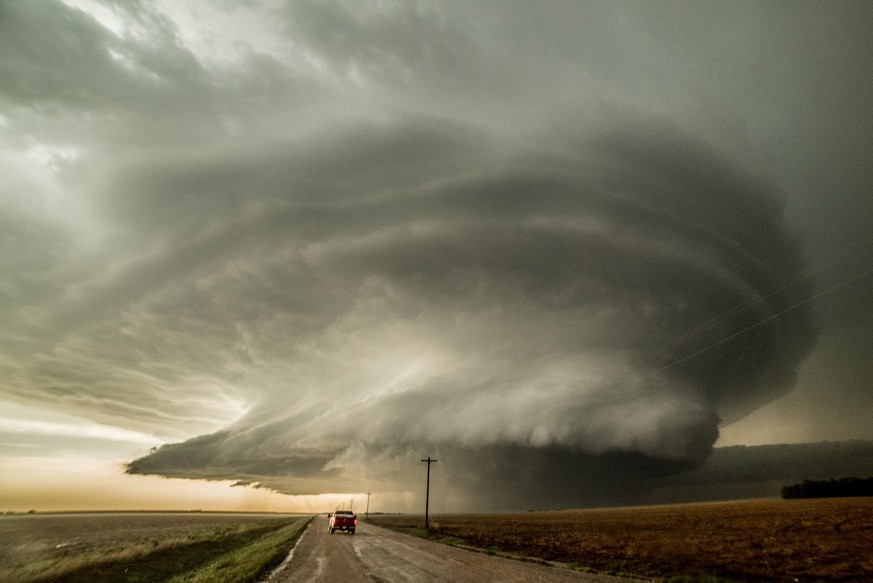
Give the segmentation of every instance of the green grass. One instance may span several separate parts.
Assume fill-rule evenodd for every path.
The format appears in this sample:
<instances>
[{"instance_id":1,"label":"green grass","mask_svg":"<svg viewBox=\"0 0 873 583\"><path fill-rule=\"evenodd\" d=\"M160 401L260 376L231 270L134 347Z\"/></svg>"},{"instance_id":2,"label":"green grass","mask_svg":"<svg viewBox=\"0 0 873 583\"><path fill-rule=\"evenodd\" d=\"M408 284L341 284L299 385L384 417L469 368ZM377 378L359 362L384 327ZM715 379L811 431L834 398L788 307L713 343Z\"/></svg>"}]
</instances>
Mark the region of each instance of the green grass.
<instances>
[{"instance_id":1,"label":"green grass","mask_svg":"<svg viewBox=\"0 0 873 583\"><path fill-rule=\"evenodd\" d=\"M246 583L256 581L284 559L293 544L310 521L310 516L239 524L226 524L160 536L152 536L147 539L98 544L90 548L75 549L61 556L37 556L34 560L2 573L2 580L18 583L97 583L105 581L128 583Z\"/></svg>"},{"instance_id":2,"label":"green grass","mask_svg":"<svg viewBox=\"0 0 873 583\"><path fill-rule=\"evenodd\" d=\"M300 535L310 520L299 520L280 529L265 535L245 546L224 554L216 560L195 571L176 576L168 580L167 583L245 583L259 579L284 559L293 543Z\"/></svg>"}]
</instances>

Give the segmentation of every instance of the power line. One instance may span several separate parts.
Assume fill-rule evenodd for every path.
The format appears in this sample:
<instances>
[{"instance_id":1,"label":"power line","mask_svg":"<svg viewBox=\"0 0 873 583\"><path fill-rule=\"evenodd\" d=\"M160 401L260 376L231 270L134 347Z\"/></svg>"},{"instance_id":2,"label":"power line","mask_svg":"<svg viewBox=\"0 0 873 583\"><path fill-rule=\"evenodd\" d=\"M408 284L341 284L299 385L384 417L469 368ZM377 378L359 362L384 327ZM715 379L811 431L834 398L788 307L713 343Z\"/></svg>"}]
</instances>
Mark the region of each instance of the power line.
<instances>
[{"instance_id":1,"label":"power line","mask_svg":"<svg viewBox=\"0 0 873 583\"><path fill-rule=\"evenodd\" d=\"M873 273L873 268L870 269L849 278L785 309L773 314L762 320L737 332L733 333L694 352L670 363L652 372L648 373L645 377L652 376L688 360L715 347L762 325L780 316L812 301L822 296L832 292L850 283Z\"/></svg>"},{"instance_id":2,"label":"power line","mask_svg":"<svg viewBox=\"0 0 873 583\"><path fill-rule=\"evenodd\" d=\"M870 245L873 239L870 239L843 246L843 248L833 254L831 258L812 269L803 271L777 284L760 294L730 309L707 322L683 334L666 344L641 356L638 362L642 362L665 352L669 349L707 330L729 318L750 308L766 300L772 296L803 280L811 277L846 259L850 250L867 245Z\"/></svg>"}]
</instances>

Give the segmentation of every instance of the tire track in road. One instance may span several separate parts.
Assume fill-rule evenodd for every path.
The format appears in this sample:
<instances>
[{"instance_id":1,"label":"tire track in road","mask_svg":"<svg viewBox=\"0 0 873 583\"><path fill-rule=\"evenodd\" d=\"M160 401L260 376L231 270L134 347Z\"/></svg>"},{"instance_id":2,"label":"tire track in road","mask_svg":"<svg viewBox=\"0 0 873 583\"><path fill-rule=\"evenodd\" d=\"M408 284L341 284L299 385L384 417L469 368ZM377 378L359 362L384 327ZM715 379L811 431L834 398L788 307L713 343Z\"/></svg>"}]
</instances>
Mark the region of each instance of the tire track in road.
<instances>
[{"instance_id":1,"label":"tire track in road","mask_svg":"<svg viewBox=\"0 0 873 583\"><path fill-rule=\"evenodd\" d=\"M633 583L633 579L586 573L481 554L401 534L364 523L359 523L356 534L328 534L326 520L323 516L315 518L300 538L285 566L270 577L269 583L356 583L472 583L495 582L518 583Z\"/></svg>"}]
</instances>

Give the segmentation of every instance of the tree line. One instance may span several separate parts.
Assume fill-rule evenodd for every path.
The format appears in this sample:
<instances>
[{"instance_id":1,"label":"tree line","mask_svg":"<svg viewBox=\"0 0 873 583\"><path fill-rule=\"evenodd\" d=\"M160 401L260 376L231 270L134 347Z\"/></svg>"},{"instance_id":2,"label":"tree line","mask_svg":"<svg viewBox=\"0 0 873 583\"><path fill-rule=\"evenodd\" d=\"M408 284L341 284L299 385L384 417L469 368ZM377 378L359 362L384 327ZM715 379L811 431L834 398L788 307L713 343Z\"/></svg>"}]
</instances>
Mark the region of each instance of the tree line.
<instances>
[{"instance_id":1,"label":"tree line","mask_svg":"<svg viewBox=\"0 0 873 583\"><path fill-rule=\"evenodd\" d=\"M805 480L798 484L783 486L781 490L783 499L842 497L873 496L873 477L864 479L851 477L822 481L815 481Z\"/></svg>"}]
</instances>

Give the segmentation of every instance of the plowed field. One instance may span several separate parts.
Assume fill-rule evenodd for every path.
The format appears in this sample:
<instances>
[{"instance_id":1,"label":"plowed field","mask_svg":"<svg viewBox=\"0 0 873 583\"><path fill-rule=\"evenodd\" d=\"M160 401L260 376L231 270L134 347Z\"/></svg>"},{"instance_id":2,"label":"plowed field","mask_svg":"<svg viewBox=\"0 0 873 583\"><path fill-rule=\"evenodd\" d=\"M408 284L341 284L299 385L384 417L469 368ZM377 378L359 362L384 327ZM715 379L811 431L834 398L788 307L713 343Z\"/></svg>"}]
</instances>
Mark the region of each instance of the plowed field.
<instances>
[{"instance_id":1,"label":"plowed field","mask_svg":"<svg viewBox=\"0 0 873 583\"><path fill-rule=\"evenodd\" d=\"M657 578L681 576L696 577L714 576L737 581L873 581L873 497L806 500L764 500L610 509L493 514L431 515L431 537L444 538L483 549L572 564L576 568ZM371 516L371 523L403 530L423 527L423 516Z\"/></svg>"}]
</instances>

